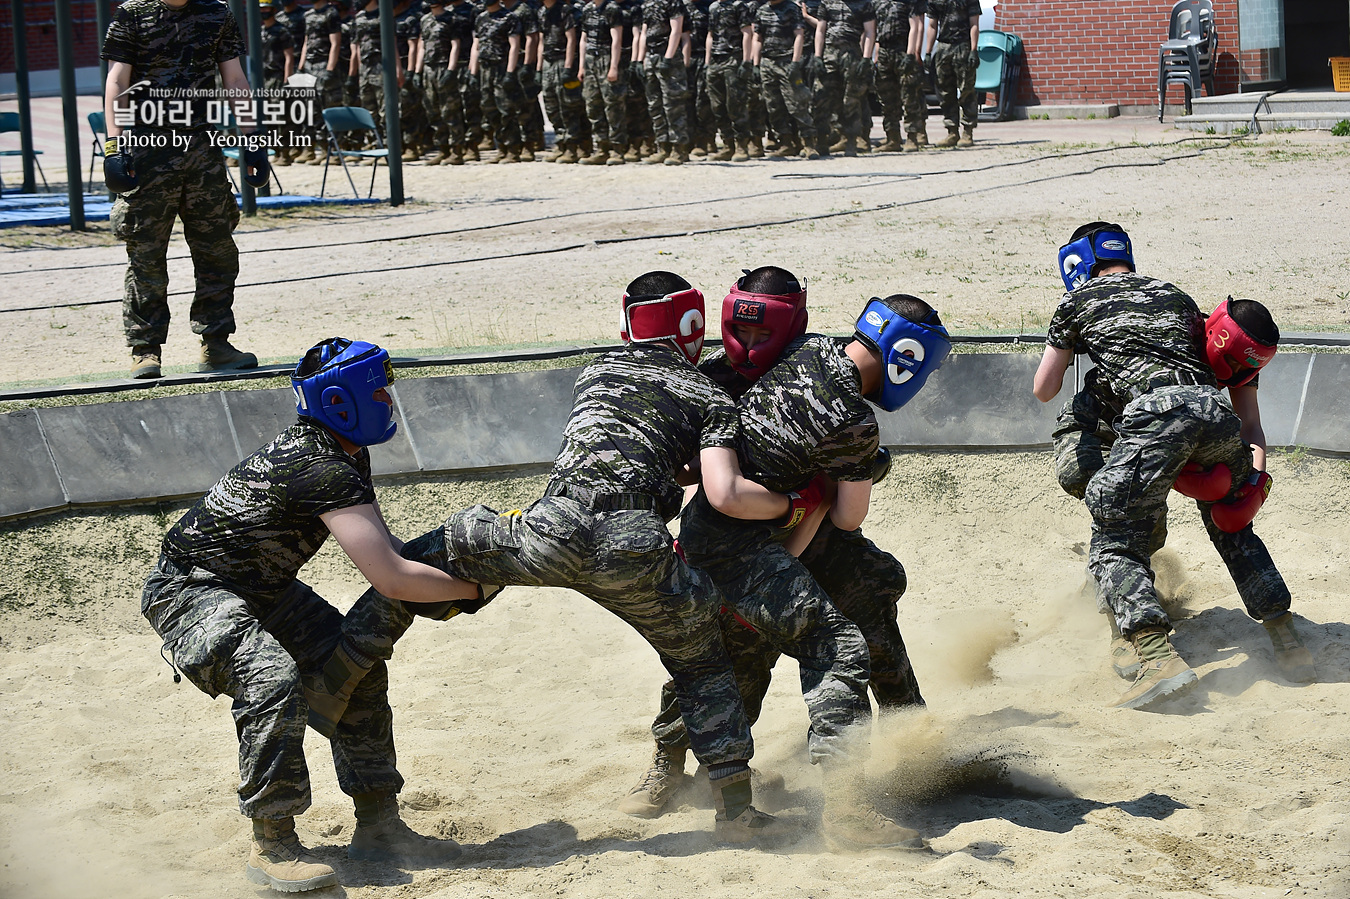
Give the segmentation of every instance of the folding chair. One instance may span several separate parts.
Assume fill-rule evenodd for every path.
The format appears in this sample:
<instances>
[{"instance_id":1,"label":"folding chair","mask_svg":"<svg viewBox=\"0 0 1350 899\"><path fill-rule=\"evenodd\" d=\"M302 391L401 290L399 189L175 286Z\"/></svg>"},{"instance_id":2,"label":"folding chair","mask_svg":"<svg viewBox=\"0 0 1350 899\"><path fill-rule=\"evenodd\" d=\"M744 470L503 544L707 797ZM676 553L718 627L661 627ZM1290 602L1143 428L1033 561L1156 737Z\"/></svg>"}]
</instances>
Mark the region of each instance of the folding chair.
<instances>
[{"instance_id":1,"label":"folding chair","mask_svg":"<svg viewBox=\"0 0 1350 899\"><path fill-rule=\"evenodd\" d=\"M332 157L337 156L355 196L359 200L359 195L345 161L347 157L373 160L372 175L367 198L371 198L380 158L384 159L388 168L388 151L369 111L360 107L343 106L326 108L321 112L328 130L329 150L325 158L320 197L324 196L328 168ZM360 150L346 150L341 148L338 139L338 133L372 131L377 148Z\"/></svg>"},{"instance_id":2,"label":"folding chair","mask_svg":"<svg viewBox=\"0 0 1350 899\"><path fill-rule=\"evenodd\" d=\"M88 113L87 119L92 133L91 158L88 178L85 184L92 184L95 162L97 158L105 157L104 146L106 139L106 124L104 111Z\"/></svg>"},{"instance_id":3,"label":"folding chair","mask_svg":"<svg viewBox=\"0 0 1350 899\"><path fill-rule=\"evenodd\" d=\"M1205 86L1212 97L1215 93L1214 71L1218 38L1215 26L1212 0L1180 0L1173 6L1169 19L1169 39L1160 45L1158 79L1159 105L1159 122L1163 121L1167 88L1174 83L1183 86L1185 114L1192 112L1192 100Z\"/></svg>"},{"instance_id":4,"label":"folding chair","mask_svg":"<svg viewBox=\"0 0 1350 899\"><path fill-rule=\"evenodd\" d=\"M221 125L220 130L233 134L238 134L238 130L231 112L227 107L224 111L224 121ZM242 152L238 147L221 147L223 155L228 159L232 159L242 167ZM269 165L271 177L276 182L278 194L284 194L285 190L279 179L274 165ZM231 172L231 167L227 165L226 171L235 193L240 193L240 189ZM276 155L274 150L268 147L269 164L272 157ZM261 188L258 195L268 195Z\"/></svg>"},{"instance_id":5,"label":"folding chair","mask_svg":"<svg viewBox=\"0 0 1350 899\"><path fill-rule=\"evenodd\" d=\"M977 48L980 58L980 62L976 77L975 90L981 94L996 93L997 98L992 115L994 121L1005 121L1010 117L1021 67L1022 43L1020 38L1012 34L991 29L980 31ZM979 106L984 107L985 99L982 95Z\"/></svg>"},{"instance_id":6,"label":"folding chair","mask_svg":"<svg viewBox=\"0 0 1350 899\"><path fill-rule=\"evenodd\" d=\"M16 112L5 112L0 114L0 134L9 133L18 133L21 129L21 123L20 114ZM44 190L51 191L46 181L44 172L37 157L42 155L43 151L34 149L30 152L33 159L43 180ZM25 155L23 149L6 149L0 151L0 157L21 157ZM0 177L0 192L3 192L3 179Z\"/></svg>"}]
</instances>

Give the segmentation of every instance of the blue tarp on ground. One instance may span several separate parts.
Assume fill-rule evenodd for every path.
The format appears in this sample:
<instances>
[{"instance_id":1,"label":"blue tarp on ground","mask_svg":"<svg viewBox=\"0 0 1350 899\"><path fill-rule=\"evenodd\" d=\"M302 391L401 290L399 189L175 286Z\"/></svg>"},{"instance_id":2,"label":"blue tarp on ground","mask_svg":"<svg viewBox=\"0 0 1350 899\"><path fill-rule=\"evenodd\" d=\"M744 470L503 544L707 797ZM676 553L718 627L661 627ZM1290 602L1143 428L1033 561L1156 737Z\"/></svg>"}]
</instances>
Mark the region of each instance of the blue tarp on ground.
<instances>
[{"instance_id":1,"label":"blue tarp on ground","mask_svg":"<svg viewBox=\"0 0 1350 899\"><path fill-rule=\"evenodd\" d=\"M0 198L0 228L23 226L69 226L68 198L63 194L7 194ZM382 203L382 198L325 198L303 195L276 195L256 198L258 208L283 208L313 205L344 205ZM109 219L112 205L106 194L84 194L84 212L86 221L105 221Z\"/></svg>"}]
</instances>

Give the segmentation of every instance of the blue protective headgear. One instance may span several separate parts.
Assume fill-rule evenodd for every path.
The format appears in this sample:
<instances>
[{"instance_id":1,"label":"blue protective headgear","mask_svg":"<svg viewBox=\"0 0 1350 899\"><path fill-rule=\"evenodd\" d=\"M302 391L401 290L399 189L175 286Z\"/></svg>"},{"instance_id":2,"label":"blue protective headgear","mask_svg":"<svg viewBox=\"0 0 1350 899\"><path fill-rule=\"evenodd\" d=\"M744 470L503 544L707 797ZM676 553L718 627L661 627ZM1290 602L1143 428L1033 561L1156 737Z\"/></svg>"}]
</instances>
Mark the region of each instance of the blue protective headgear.
<instances>
[{"instance_id":1,"label":"blue protective headgear","mask_svg":"<svg viewBox=\"0 0 1350 899\"><path fill-rule=\"evenodd\" d=\"M362 446L376 445L391 440L397 429L390 404L374 399L374 393L392 383L393 375L388 352L372 343L331 337L311 348L292 375L292 385L297 398L297 414L313 420L353 443Z\"/></svg>"},{"instance_id":2,"label":"blue protective headgear","mask_svg":"<svg viewBox=\"0 0 1350 899\"><path fill-rule=\"evenodd\" d=\"M1130 238L1120 226L1115 224L1101 223L1098 227L1073 240L1061 247L1058 254L1060 273L1067 290L1071 291L1080 287L1090 279L1098 266L1114 262L1127 264L1132 272L1135 268Z\"/></svg>"},{"instance_id":3,"label":"blue protective headgear","mask_svg":"<svg viewBox=\"0 0 1350 899\"><path fill-rule=\"evenodd\" d=\"M877 298L872 298L856 322L855 337L880 354L883 367L880 389L865 398L887 411L895 411L909 401L925 383L928 376L939 368L952 348L948 333L938 320L936 311L931 311L922 322L910 321Z\"/></svg>"}]
</instances>

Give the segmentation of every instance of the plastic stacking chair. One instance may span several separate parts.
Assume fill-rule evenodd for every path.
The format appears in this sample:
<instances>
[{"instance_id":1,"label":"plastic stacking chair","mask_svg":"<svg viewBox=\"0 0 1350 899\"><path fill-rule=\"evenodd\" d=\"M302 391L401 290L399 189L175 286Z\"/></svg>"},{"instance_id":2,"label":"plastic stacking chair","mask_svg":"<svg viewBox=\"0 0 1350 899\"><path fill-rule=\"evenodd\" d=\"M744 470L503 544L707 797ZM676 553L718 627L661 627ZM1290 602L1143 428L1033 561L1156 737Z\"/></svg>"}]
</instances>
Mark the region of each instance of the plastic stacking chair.
<instances>
[{"instance_id":1,"label":"plastic stacking chair","mask_svg":"<svg viewBox=\"0 0 1350 899\"><path fill-rule=\"evenodd\" d=\"M992 114L993 121L1004 121L1011 117L1012 106L1016 95L1023 51L1022 39L1012 34L991 29L980 31L977 48L980 58L974 89L982 95L993 93L997 95ZM979 105L984 106L984 98Z\"/></svg>"},{"instance_id":2,"label":"plastic stacking chair","mask_svg":"<svg viewBox=\"0 0 1350 899\"><path fill-rule=\"evenodd\" d=\"M18 133L21 129L21 123L20 114L16 112L5 112L0 114L0 134L9 133ZM37 157L44 151L33 149L30 154L43 180L44 190L50 191L50 189L39 161ZM5 149L0 151L0 157L21 157L25 155L23 149ZM0 193L3 193L3 179L0 177Z\"/></svg>"},{"instance_id":3,"label":"plastic stacking chair","mask_svg":"<svg viewBox=\"0 0 1350 899\"><path fill-rule=\"evenodd\" d=\"M1207 88L1212 97L1215 93L1214 71L1218 38L1215 26L1212 0L1178 0L1172 9L1169 20L1169 39L1160 46L1158 71L1159 121L1163 120L1167 88L1173 84L1181 85L1184 92L1184 105L1186 114L1191 114L1193 97L1199 94L1202 88Z\"/></svg>"},{"instance_id":4,"label":"plastic stacking chair","mask_svg":"<svg viewBox=\"0 0 1350 899\"><path fill-rule=\"evenodd\" d=\"M87 119L92 133L91 156L88 179L85 184L92 184L95 163L97 159L105 157L104 144L107 138L105 112L89 112Z\"/></svg>"},{"instance_id":5,"label":"plastic stacking chair","mask_svg":"<svg viewBox=\"0 0 1350 899\"><path fill-rule=\"evenodd\" d=\"M324 196L328 168L332 158L338 158L355 196L359 200L359 195L346 162L347 158L374 160L367 199L373 196L373 188L380 159L384 159L388 168L388 151L369 111L360 107L344 106L325 108L322 113L327 128L329 146L325 161L320 197ZM353 150L342 149L337 135L349 132L368 132L373 134L376 147L371 149Z\"/></svg>"}]
</instances>

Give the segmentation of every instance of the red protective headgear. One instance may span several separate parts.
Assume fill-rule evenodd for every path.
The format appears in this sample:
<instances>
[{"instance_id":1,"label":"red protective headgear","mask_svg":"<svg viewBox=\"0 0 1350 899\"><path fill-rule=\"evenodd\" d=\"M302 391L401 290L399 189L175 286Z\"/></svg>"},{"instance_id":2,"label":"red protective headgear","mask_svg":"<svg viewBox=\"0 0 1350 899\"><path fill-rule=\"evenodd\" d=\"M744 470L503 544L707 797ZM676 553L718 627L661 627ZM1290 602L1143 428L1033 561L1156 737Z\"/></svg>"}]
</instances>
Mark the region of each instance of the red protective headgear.
<instances>
[{"instance_id":1,"label":"red protective headgear","mask_svg":"<svg viewBox=\"0 0 1350 899\"><path fill-rule=\"evenodd\" d=\"M804 284L800 284L801 289L797 292L774 295L748 292L741 289L743 278L738 280L724 300L722 310L722 336L728 361L737 372L751 379L759 378L775 363L787 344L806 332L808 316L806 305L807 292ZM733 328L735 324L766 328L772 333L769 339L749 349L738 339Z\"/></svg>"},{"instance_id":2,"label":"red protective headgear","mask_svg":"<svg viewBox=\"0 0 1350 899\"><path fill-rule=\"evenodd\" d=\"M697 364L703 346L705 330L705 315L704 298L701 292L692 287L685 290L662 296L624 296L619 336L626 342L648 343L672 340L691 364Z\"/></svg>"},{"instance_id":3,"label":"red protective headgear","mask_svg":"<svg viewBox=\"0 0 1350 899\"><path fill-rule=\"evenodd\" d=\"M1206 350L1207 360L1221 385L1227 387L1241 386L1251 380L1274 356L1277 348L1260 343L1243 329L1229 314L1230 297L1218 305L1206 322Z\"/></svg>"}]
</instances>

